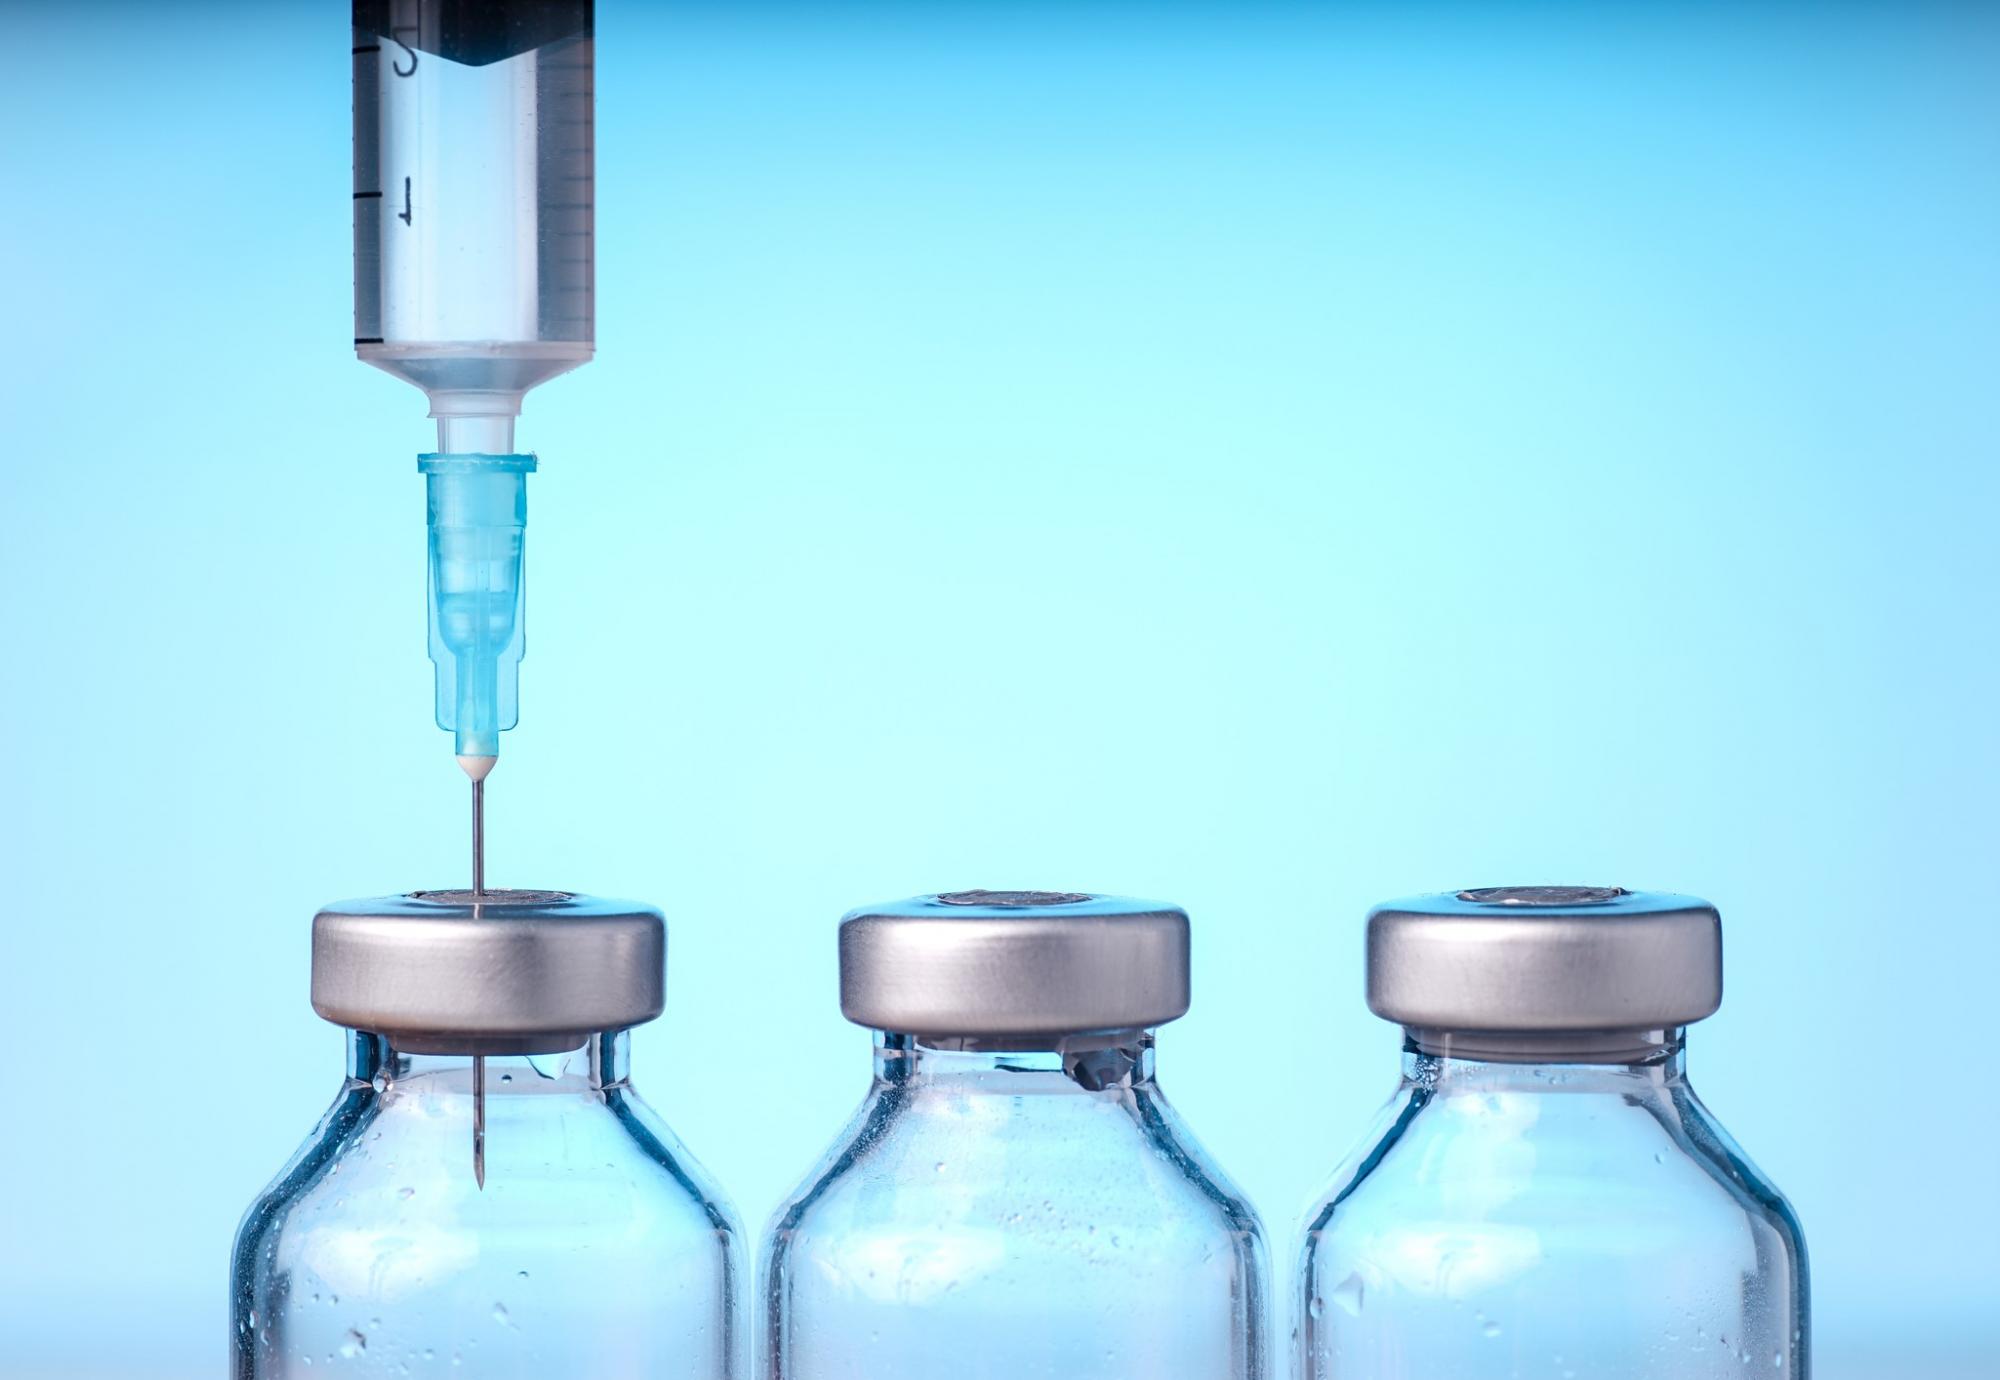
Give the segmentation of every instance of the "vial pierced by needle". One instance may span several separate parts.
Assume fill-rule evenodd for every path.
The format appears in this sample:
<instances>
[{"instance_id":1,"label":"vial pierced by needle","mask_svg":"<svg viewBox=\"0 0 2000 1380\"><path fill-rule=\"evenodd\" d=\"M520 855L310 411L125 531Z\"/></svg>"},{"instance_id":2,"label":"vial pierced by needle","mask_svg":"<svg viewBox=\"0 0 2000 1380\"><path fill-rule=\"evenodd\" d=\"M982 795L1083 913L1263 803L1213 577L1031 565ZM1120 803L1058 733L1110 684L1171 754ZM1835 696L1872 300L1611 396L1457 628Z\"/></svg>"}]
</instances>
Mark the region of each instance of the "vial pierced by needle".
<instances>
[{"instance_id":1,"label":"vial pierced by needle","mask_svg":"<svg viewBox=\"0 0 2000 1380\"><path fill-rule=\"evenodd\" d=\"M473 1108L473 1167L476 1185L483 1192L485 1174L485 1093L486 1069L484 1056L475 1056L472 1062Z\"/></svg>"}]
</instances>

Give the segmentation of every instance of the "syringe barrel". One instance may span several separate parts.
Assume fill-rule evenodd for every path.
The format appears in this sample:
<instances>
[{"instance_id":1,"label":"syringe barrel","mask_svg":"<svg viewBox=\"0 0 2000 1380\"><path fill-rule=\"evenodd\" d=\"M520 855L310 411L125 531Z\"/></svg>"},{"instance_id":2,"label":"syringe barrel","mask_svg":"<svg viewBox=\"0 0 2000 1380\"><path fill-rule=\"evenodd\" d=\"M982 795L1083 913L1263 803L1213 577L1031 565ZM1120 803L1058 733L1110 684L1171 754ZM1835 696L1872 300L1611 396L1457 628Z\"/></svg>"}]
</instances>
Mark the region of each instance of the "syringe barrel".
<instances>
[{"instance_id":1,"label":"syringe barrel","mask_svg":"<svg viewBox=\"0 0 2000 1380\"><path fill-rule=\"evenodd\" d=\"M356 0L353 6L355 341L360 358L425 388L439 417L514 415L527 388L590 359L594 344L594 77L592 0Z\"/></svg>"},{"instance_id":2,"label":"syringe barrel","mask_svg":"<svg viewBox=\"0 0 2000 1380\"><path fill-rule=\"evenodd\" d=\"M513 728L518 720L518 666L524 651L524 550L527 476L537 465L531 455L426 455L420 457L419 468L426 475L429 534L429 651L435 666L436 720L439 727L455 734L457 754L462 757L497 757L499 732Z\"/></svg>"}]
</instances>

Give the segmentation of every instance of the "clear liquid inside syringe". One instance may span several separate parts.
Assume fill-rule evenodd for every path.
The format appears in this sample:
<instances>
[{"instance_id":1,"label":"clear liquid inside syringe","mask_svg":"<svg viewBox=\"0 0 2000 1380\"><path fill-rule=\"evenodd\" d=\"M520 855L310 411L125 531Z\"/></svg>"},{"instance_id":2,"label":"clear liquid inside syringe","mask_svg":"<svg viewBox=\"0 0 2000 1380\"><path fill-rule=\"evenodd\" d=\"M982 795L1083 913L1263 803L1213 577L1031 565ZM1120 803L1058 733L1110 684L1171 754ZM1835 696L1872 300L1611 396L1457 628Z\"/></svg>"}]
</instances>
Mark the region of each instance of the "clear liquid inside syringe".
<instances>
[{"instance_id":1,"label":"clear liquid inside syringe","mask_svg":"<svg viewBox=\"0 0 2000 1380\"><path fill-rule=\"evenodd\" d=\"M359 0L354 9L355 345L359 357L426 390L439 421L441 453L505 453L512 450L512 420L527 389L590 359L594 346L594 175L592 6L585 0Z\"/></svg>"}]
</instances>

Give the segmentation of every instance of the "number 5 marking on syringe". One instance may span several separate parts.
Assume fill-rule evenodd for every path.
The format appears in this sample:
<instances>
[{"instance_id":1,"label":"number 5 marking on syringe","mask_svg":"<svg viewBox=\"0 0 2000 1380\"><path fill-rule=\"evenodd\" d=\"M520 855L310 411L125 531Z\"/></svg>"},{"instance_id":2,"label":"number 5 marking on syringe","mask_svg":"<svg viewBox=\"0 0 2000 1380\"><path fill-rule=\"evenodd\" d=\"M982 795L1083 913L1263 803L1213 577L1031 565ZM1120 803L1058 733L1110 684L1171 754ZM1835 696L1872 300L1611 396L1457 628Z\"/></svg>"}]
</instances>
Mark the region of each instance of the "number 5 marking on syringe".
<instances>
[{"instance_id":1,"label":"number 5 marking on syringe","mask_svg":"<svg viewBox=\"0 0 2000 1380\"><path fill-rule=\"evenodd\" d=\"M417 52L401 39L399 35L404 31L415 32L419 31L420 26L415 24L392 25L390 37L409 59L408 70L404 69L399 62L392 62L392 71L400 78L407 78L414 75L419 61Z\"/></svg>"}]
</instances>

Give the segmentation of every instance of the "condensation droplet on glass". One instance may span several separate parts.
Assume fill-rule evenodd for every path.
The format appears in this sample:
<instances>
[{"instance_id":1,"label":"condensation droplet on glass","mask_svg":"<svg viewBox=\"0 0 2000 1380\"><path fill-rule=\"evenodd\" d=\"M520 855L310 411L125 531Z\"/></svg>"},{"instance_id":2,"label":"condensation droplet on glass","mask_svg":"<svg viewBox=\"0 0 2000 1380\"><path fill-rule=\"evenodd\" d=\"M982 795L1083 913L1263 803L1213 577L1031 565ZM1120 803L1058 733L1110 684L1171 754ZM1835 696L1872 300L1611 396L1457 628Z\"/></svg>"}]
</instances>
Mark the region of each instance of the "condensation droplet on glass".
<instances>
[{"instance_id":1,"label":"condensation droplet on glass","mask_svg":"<svg viewBox=\"0 0 2000 1380\"><path fill-rule=\"evenodd\" d=\"M509 1312L502 1303L496 1302L492 1310L492 1316L495 1322L503 1326L509 1327L513 1326Z\"/></svg>"},{"instance_id":2,"label":"condensation droplet on glass","mask_svg":"<svg viewBox=\"0 0 2000 1380\"><path fill-rule=\"evenodd\" d=\"M351 1359L366 1353L367 1341L365 1334L351 1327L346 1333L339 1349L339 1356Z\"/></svg>"}]
</instances>

